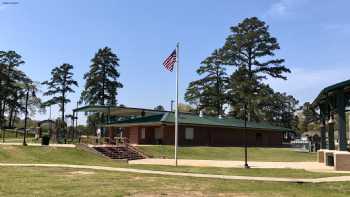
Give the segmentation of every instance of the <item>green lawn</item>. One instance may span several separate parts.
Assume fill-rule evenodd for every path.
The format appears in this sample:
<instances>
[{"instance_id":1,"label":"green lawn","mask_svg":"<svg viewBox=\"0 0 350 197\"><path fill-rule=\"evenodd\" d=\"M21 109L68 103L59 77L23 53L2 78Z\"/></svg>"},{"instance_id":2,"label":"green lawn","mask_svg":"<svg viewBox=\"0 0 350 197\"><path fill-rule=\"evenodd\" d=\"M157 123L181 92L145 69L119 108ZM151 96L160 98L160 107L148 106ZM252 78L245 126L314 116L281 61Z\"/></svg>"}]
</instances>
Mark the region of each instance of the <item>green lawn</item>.
<instances>
[{"instance_id":1,"label":"green lawn","mask_svg":"<svg viewBox=\"0 0 350 197\"><path fill-rule=\"evenodd\" d=\"M181 159L188 159L229 160L243 160L244 153L244 149L239 147L179 147L178 152L178 157ZM251 161L276 161L287 162L316 161L316 154L312 153L298 152L292 149L286 148L248 148L248 159ZM174 158L174 147L165 145L156 145L154 146L139 146L138 148L147 154L152 156L156 158Z\"/></svg>"},{"instance_id":2,"label":"green lawn","mask_svg":"<svg viewBox=\"0 0 350 197\"><path fill-rule=\"evenodd\" d=\"M118 167L144 169L164 171L183 172L214 174L229 175L252 176L284 177L297 178L315 178L331 176L340 176L343 174L325 173L320 173L308 172L304 170L284 169L250 169L248 170L236 168L225 168L203 167L189 167L183 166L179 167L169 166L145 165L129 165L124 162L119 162L115 161L83 151L73 148L38 147L30 146L25 147L21 146L0 146L0 163L31 163L64 164L89 165L94 165Z\"/></svg>"},{"instance_id":3,"label":"green lawn","mask_svg":"<svg viewBox=\"0 0 350 197\"><path fill-rule=\"evenodd\" d=\"M0 167L0 196L5 197L9 196L14 197L20 197L24 196L29 197L54 196L81 196L79 197L91 196L105 197L115 196L256 196L269 197L292 196L314 197L331 196L350 196L350 182L313 184L283 183L268 182L246 181L239 181L199 178L183 177L153 175L147 174L123 173L99 171L69 169L55 168L36 168Z\"/></svg>"},{"instance_id":4,"label":"green lawn","mask_svg":"<svg viewBox=\"0 0 350 197\"><path fill-rule=\"evenodd\" d=\"M52 147L20 146L8 146L2 145L0 148L0 163L39 163L66 164L89 165L116 166L119 166L119 163L106 158L73 148L58 148Z\"/></svg>"}]
</instances>

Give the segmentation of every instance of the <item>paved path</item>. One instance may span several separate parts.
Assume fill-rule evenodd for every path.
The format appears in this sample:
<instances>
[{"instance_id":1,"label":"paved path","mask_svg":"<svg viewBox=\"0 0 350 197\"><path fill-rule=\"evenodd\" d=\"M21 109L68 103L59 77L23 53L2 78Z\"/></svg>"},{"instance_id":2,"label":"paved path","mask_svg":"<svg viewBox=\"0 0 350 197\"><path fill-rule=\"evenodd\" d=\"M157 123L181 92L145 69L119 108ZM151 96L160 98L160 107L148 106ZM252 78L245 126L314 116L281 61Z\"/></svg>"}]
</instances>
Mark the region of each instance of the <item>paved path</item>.
<instances>
[{"instance_id":1,"label":"paved path","mask_svg":"<svg viewBox=\"0 0 350 197\"><path fill-rule=\"evenodd\" d=\"M276 168L280 169L284 168L289 169L302 169L310 171L321 172L337 172L333 168L317 162L260 162L252 161L248 162L249 166L253 168ZM241 161L214 160L198 160L178 159L178 165L185 166L208 167L232 168L242 168L244 163ZM129 164L141 164L162 165L175 165L175 161L172 159L142 159L140 160L133 160L129 161Z\"/></svg>"},{"instance_id":2,"label":"paved path","mask_svg":"<svg viewBox=\"0 0 350 197\"><path fill-rule=\"evenodd\" d=\"M71 168L76 169L97 170L101 170L117 172L138 173L145 174L164 175L188 177L209 178L232 180L262 181L282 182L307 183L314 183L335 182L339 182L350 181L350 176L327 177L323 178L309 179L287 178L269 177L263 177L241 176L217 175L209 174L189 173L173 172L161 171L145 170L129 168L120 168L110 167L96 166L78 165L56 164L12 164L0 163L0 166L26 167L48 167Z\"/></svg>"}]
</instances>

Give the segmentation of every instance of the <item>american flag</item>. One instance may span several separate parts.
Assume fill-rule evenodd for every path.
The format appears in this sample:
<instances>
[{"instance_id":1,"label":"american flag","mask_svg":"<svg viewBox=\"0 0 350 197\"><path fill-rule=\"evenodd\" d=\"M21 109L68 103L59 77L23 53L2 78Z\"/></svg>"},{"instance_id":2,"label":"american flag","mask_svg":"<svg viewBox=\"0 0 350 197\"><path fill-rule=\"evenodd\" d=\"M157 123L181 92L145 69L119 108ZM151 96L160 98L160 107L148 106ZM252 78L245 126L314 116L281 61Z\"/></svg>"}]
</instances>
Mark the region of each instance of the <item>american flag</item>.
<instances>
[{"instance_id":1,"label":"american flag","mask_svg":"<svg viewBox=\"0 0 350 197\"><path fill-rule=\"evenodd\" d=\"M176 50L175 50L169 55L171 56L167 57L163 63L163 66L168 70L172 72L174 67L174 65L176 61L177 56L176 54Z\"/></svg>"}]
</instances>

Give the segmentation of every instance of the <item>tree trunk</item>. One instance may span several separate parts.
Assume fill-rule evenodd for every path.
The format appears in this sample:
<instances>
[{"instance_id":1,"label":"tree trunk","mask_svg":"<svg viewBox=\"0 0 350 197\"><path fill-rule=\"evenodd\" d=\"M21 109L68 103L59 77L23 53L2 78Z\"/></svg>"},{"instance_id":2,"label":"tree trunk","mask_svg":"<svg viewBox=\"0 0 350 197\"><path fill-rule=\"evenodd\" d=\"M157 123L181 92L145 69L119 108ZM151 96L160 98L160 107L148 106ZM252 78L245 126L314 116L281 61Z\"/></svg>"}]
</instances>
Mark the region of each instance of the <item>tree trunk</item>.
<instances>
[{"instance_id":1,"label":"tree trunk","mask_svg":"<svg viewBox=\"0 0 350 197\"><path fill-rule=\"evenodd\" d=\"M13 115L14 107L11 107L8 120L8 127L11 128L11 126Z\"/></svg>"},{"instance_id":2,"label":"tree trunk","mask_svg":"<svg viewBox=\"0 0 350 197\"><path fill-rule=\"evenodd\" d=\"M105 87L106 73L105 65L102 66L103 70L103 74L102 85L102 105L105 105Z\"/></svg>"},{"instance_id":3,"label":"tree trunk","mask_svg":"<svg viewBox=\"0 0 350 197\"><path fill-rule=\"evenodd\" d=\"M64 127L65 123L64 116L65 118L65 104L66 84L68 71L66 71L64 75L63 83L62 92L62 121L61 125L62 125L61 127L63 132L64 138L64 142L66 145L66 131Z\"/></svg>"}]
</instances>

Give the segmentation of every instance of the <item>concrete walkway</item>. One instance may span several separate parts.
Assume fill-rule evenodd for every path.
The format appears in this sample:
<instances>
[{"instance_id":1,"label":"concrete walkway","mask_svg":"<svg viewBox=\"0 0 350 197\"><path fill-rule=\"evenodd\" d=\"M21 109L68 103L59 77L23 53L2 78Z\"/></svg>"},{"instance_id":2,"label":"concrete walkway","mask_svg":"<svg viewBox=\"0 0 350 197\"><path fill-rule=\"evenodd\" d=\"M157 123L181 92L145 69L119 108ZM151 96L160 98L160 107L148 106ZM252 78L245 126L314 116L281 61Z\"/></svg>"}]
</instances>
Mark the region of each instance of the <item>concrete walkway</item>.
<instances>
[{"instance_id":1,"label":"concrete walkway","mask_svg":"<svg viewBox=\"0 0 350 197\"><path fill-rule=\"evenodd\" d=\"M271 168L284 169L303 169L308 171L319 172L330 172L335 173L340 171L335 171L333 167L326 166L323 164L316 162L260 162L252 161L248 163L251 168L268 168L273 169ZM238 161L216 160L198 160L178 159L178 165L183 166L207 167L233 168L242 168L244 163L243 161ZM151 158L153 159L149 159L133 160L129 161L129 164L140 164L161 165L175 165L175 161L172 159L155 159ZM345 172L340 172L343 173Z\"/></svg>"},{"instance_id":2,"label":"concrete walkway","mask_svg":"<svg viewBox=\"0 0 350 197\"><path fill-rule=\"evenodd\" d=\"M303 183L316 183L335 182L339 182L350 181L350 176L327 177L323 178L309 179L287 178L269 177L263 177L241 176L217 175L208 174L190 173L173 172L161 171L146 170L127 168L120 168L97 166L78 165L56 164L12 164L0 163L0 166L24 167L51 167L79 169L94 170L100 170L118 172L136 173L147 174L159 175L174 176L188 177L207 178L221 179L230 180L235 180L258 181L284 182Z\"/></svg>"}]
</instances>

